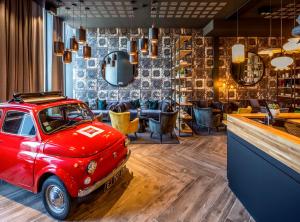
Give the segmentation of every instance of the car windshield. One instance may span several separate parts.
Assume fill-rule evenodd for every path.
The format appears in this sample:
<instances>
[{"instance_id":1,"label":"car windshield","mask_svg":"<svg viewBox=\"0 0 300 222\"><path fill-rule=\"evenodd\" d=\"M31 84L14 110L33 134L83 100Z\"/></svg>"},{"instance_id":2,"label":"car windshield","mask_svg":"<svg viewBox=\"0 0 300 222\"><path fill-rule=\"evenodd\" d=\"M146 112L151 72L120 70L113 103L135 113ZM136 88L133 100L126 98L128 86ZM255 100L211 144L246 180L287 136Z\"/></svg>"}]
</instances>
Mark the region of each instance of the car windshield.
<instances>
[{"instance_id":1,"label":"car windshield","mask_svg":"<svg viewBox=\"0 0 300 222\"><path fill-rule=\"evenodd\" d=\"M93 119L93 115L89 108L88 108L86 104L82 103L78 103L74 104L68 104L57 106L47 108L39 112L39 121L45 133L49 134L58 131L58 130L66 128L82 123Z\"/></svg>"}]
</instances>

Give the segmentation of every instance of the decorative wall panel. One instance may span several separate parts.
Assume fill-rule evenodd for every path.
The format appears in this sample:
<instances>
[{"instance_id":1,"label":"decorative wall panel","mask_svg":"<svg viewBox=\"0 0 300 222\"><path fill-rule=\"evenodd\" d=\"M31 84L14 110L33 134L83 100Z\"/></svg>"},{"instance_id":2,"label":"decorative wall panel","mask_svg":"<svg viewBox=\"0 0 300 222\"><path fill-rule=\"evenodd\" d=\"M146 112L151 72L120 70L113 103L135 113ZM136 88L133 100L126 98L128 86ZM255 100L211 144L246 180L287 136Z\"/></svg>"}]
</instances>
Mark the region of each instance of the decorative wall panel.
<instances>
[{"instance_id":1,"label":"decorative wall panel","mask_svg":"<svg viewBox=\"0 0 300 222\"><path fill-rule=\"evenodd\" d=\"M265 74L262 80L257 84L251 87L238 85L231 77L230 71L231 57L231 47L237 42L236 38L228 37L220 37L219 41L220 63L219 70L219 74L220 80L226 82L226 86L219 86L219 100L227 100L229 92L229 99L246 100L251 98L264 99L276 100L276 87L277 83L276 72L271 69L270 58L267 56L262 57L265 65ZM256 53L261 49L267 47L280 47L280 43L279 38L257 37L248 37L246 38L239 38L239 42L245 44L245 50L250 51Z\"/></svg>"}]
</instances>

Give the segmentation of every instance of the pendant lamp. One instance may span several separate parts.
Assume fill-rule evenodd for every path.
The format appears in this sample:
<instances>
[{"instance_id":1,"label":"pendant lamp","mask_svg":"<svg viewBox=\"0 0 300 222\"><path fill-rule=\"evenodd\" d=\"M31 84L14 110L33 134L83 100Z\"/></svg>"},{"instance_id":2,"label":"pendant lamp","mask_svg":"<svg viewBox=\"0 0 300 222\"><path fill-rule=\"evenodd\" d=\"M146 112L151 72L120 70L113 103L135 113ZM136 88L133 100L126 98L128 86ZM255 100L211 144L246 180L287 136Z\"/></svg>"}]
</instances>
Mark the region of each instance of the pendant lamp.
<instances>
[{"instance_id":1,"label":"pendant lamp","mask_svg":"<svg viewBox=\"0 0 300 222\"><path fill-rule=\"evenodd\" d=\"M138 54L136 53L137 54L133 54L129 55L129 62L133 65L139 64L138 63Z\"/></svg>"},{"instance_id":2,"label":"pendant lamp","mask_svg":"<svg viewBox=\"0 0 300 222\"><path fill-rule=\"evenodd\" d=\"M289 42L300 43L300 37L296 37L292 38L289 38L288 40Z\"/></svg>"},{"instance_id":3,"label":"pendant lamp","mask_svg":"<svg viewBox=\"0 0 300 222\"><path fill-rule=\"evenodd\" d=\"M157 43L153 43L152 41L150 49L149 54L152 59L156 59L158 56L158 44Z\"/></svg>"},{"instance_id":4,"label":"pendant lamp","mask_svg":"<svg viewBox=\"0 0 300 222\"><path fill-rule=\"evenodd\" d=\"M287 70L291 67L288 67L294 62L293 58L283 55L283 54L282 50L280 56L277 57L272 59L271 61L271 65L275 67L275 70ZM281 1L281 47L282 45L282 0Z\"/></svg>"},{"instance_id":5,"label":"pendant lamp","mask_svg":"<svg viewBox=\"0 0 300 222\"><path fill-rule=\"evenodd\" d=\"M64 52L64 43L62 41L58 40L59 41L54 41L54 47L53 45L54 49L54 54L57 56L63 56Z\"/></svg>"},{"instance_id":6,"label":"pendant lamp","mask_svg":"<svg viewBox=\"0 0 300 222\"><path fill-rule=\"evenodd\" d=\"M298 20L296 20L299 25L293 28L292 31L292 36L299 38L300 36L300 14L297 19Z\"/></svg>"},{"instance_id":7,"label":"pendant lamp","mask_svg":"<svg viewBox=\"0 0 300 222\"><path fill-rule=\"evenodd\" d=\"M84 44L86 41L86 31L81 25L80 27L77 31L78 42L81 44Z\"/></svg>"},{"instance_id":8,"label":"pendant lamp","mask_svg":"<svg viewBox=\"0 0 300 222\"><path fill-rule=\"evenodd\" d=\"M66 49L63 54L63 62L66 64L68 64L72 62L72 52L68 49Z\"/></svg>"},{"instance_id":9,"label":"pendant lamp","mask_svg":"<svg viewBox=\"0 0 300 222\"><path fill-rule=\"evenodd\" d=\"M274 48L270 47L272 48L267 48L263 49L258 52L259 55L269 55L267 56L271 57L275 54L277 54L281 52L281 49L279 48Z\"/></svg>"},{"instance_id":10,"label":"pendant lamp","mask_svg":"<svg viewBox=\"0 0 300 222\"><path fill-rule=\"evenodd\" d=\"M277 57L271 60L271 65L275 67L275 70L280 71L284 70L288 70L290 65L293 63L293 59L291 57L285 56L281 56Z\"/></svg>"},{"instance_id":11,"label":"pendant lamp","mask_svg":"<svg viewBox=\"0 0 300 222\"><path fill-rule=\"evenodd\" d=\"M87 60L91 58L91 48L87 43L84 47L83 45L83 56L85 60Z\"/></svg>"},{"instance_id":12,"label":"pendant lamp","mask_svg":"<svg viewBox=\"0 0 300 222\"><path fill-rule=\"evenodd\" d=\"M79 46L75 36L74 35L71 39L70 37L70 50L73 52L77 52L79 48Z\"/></svg>"},{"instance_id":13,"label":"pendant lamp","mask_svg":"<svg viewBox=\"0 0 300 222\"><path fill-rule=\"evenodd\" d=\"M81 5L83 2L83 0L79 0L80 6L80 12L79 10L80 16L80 27L77 31L78 42L81 44L84 44L86 41L86 29L83 28L82 23L82 18L81 20L82 16Z\"/></svg>"},{"instance_id":14,"label":"pendant lamp","mask_svg":"<svg viewBox=\"0 0 300 222\"><path fill-rule=\"evenodd\" d=\"M238 20L239 22L238 13L238 7L237 9L237 42L236 44L232 46L232 63L243 63L245 60L245 46L242 44L238 43L239 29L239 24Z\"/></svg>"},{"instance_id":15,"label":"pendant lamp","mask_svg":"<svg viewBox=\"0 0 300 222\"><path fill-rule=\"evenodd\" d=\"M243 63L245 60L245 46L242 44L238 44L238 43L232 46L232 63Z\"/></svg>"},{"instance_id":16,"label":"pendant lamp","mask_svg":"<svg viewBox=\"0 0 300 222\"><path fill-rule=\"evenodd\" d=\"M129 55L132 55L137 54L137 44L136 40L131 39L131 40L127 42L127 50Z\"/></svg>"},{"instance_id":17,"label":"pendant lamp","mask_svg":"<svg viewBox=\"0 0 300 222\"><path fill-rule=\"evenodd\" d=\"M281 52L281 48L278 48L271 47L262 49L259 51L258 52L259 55L266 55L270 57L271 57L275 54L277 54ZM270 14L269 27L269 36L271 39L272 35L272 17ZM269 8L271 14L272 11L272 0L269 1L270 9Z\"/></svg>"},{"instance_id":18,"label":"pendant lamp","mask_svg":"<svg viewBox=\"0 0 300 222\"><path fill-rule=\"evenodd\" d=\"M153 24L151 28L149 28L149 40L153 43L157 43L158 41L158 36L159 32L158 28L155 28Z\"/></svg>"},{"instance_id":19,"label":"pendant lamp","mask_svg":"<svg viewBox=\"0 0 300 222\"><path fill-rule=\"evenodd\" d=\"M139 50L143 53L147 53L148 51L148 39L144 37L143 36L140 40L139 38Z\"/></svg>"},{"instance_id":20,"label":"pendant lamp","mask_svg":"<svg viewBox=\"0 0 300 222\"><path fill-rule=\"evenodd\" d=\"M283 45L283 49L285 50L285 53L290 54L300 53L300 49L299 38L290 38L289 37L288 42ZM295 0L294 1L294 17L295 15L294 23L294 27L296 24L296 4Z\"/></svg>"}]
</instances>

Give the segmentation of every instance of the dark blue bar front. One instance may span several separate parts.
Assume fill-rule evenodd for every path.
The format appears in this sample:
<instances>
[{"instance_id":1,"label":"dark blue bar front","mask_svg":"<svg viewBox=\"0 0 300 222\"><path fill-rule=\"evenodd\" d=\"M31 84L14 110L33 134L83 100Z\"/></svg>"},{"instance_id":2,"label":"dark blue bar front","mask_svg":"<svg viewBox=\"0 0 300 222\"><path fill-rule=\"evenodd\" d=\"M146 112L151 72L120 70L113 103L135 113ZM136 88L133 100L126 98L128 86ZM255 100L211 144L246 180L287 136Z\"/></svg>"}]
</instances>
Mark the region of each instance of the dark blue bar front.
<instances>
[{"instance_id":1,"label":"dark blue bar front","mask_svg":"<svg viewBox=\"0 0 300 222\"><path fill-rule=\"evenodd\" d=\"M229 131L228 132L228 159L227 174L229 186L236 196L240 200L251 215L257 222L296 222L300 221L300 174L280 162L241 138Z\"/></svg>"}]
</instances>

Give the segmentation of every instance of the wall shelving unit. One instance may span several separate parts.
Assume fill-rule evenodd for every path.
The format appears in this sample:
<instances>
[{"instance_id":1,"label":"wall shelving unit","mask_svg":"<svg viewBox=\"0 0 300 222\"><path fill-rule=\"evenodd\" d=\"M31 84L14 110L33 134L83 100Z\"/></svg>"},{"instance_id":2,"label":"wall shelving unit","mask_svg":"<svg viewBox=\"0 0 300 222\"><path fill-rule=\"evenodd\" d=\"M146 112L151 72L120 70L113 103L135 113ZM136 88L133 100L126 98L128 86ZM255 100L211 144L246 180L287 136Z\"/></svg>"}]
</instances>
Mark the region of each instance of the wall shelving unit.
<instances>
[{"instance_id":1,"label":"wall shelving unit","mask_svg":"<svg viewBox=\"0 0 300 222\"><path fill-rule=\"evenodd\" d=\"M293 108L295 108L300 109L300 58L297 54L295 57L294 55L294 61L295 61L293 66L290 70L280 71L277 72L277 101L282 102L288 103Z\"/></svg>"},{"instance_id":2,"label":"wall shelving unit","mask_svg":"<svg viewBox=\"0 0 300 222\"><path fill-rule=\"evenodd\" d=\"M176 107L179 111L178 120L177 118L176 126L179 132L179 136L188 135L193 135L193 130L188 123L193 124L193 104L189 101L193 99L194 90L193 87L194 80L193 65L193 59L192 55L193 51L192 36L190 35L180 35L174 38L174 43L172 47L172 79L172 97L175 102Z\"/></svg>"}]
</instances>

